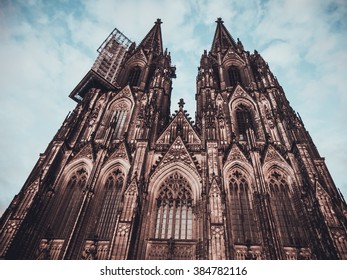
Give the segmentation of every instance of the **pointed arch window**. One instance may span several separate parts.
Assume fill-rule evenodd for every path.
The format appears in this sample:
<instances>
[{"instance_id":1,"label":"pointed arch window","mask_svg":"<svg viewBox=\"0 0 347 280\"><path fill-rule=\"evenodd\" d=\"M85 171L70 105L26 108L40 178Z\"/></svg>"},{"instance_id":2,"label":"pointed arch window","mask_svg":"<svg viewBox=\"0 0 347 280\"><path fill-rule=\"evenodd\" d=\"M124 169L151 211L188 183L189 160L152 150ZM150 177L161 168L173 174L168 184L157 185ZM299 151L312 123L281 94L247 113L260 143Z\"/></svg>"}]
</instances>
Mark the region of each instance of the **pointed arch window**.
<instances>
[{"instance_id":1,"label":"pointed arch window","mask_svg":"<svg viewBox=\"0 0 347 280\"><path fill-rule=\"evenodd\" d=\"M217 64L214 64L213 67L213 74L216 84L216 89L219 90L220 90L220 83L219 72L219 68Z\"/></svg>"},{"instance_id":2,"label":"pointed arch window","mask_svg":"<svg viewBox=\"0 0 347 280\"><path fill-rule=\"evenodd\" d=\"M248 108L242 104L238 106L236 110L236 116L237 126L239 138L241 140L246 140L247 138L247 129L250 128L254 128L253 125L252 116Z\"/></svg>"},{"instance_id":3,"label":"pointed arch window","mask_svg":"<svg viewBox=\"0 0 347 280\"><path fill-rule=\"evenodd\" d=\"M62 238L67 238L74 224L78 214L79 210L83 197L83 192L87 181L88 175L86 169L82 167L73 173L70 178L60 198L59 203L59 209L54 223L55 228L54 232L57 237Z\"/></svg>"},{"instance_id":4,"label":"pointed arch window","mask_svg":"<svg viewBox=\"0 0 347 280\"><path fill-rule=\"evenodd\" d=\"M235 66L232 66L228 68L228 73L230 86L236 86L237 84L241 84L241 77L239 68Z\"/></svg>"},{"instance_id":5,"label":"pointed arch window","mask_svg":"<svg viewBox=\"0 0 347 280\"><path fill-rule=\"evenodd\" d=\"M147 77L145 88L148 89L149 89L149 87L155 74L156 68L157 70L157 66L155 64L151 64L153 65L150 65Z\"/></svg>"},{"instance_id":6,"label":"pointed arch window","mask_svg":"<svg viewBox=\"0 0 347 280\"><path fill-rule=\"evenodd\" d=\"M116 169L109 175L104 185L101 197L101 208L100 213L98 216L98 224L96 232L100 240L106 239L110 239L114 230L118 211L120 203L122 190L124 183L124 173L120 169Z\"/></svg>"},{"instance_id":7,"label":"pointed arch window","mask_svg":"<svg viewBox=\"0 0 347 280\"><path fill-rule=\"evenodd\" d=\"M268 179L271 198L271 203L272 209L277 227L280 233L281 238L283 246L295 246L302 241L299 234L298 225L298 220L292 203L293 199L291 196L289 186L287 181L284 177L283 174L277 171L273 171Z\"/></svg>"},{"instance_id":8,"label":"pointed arch window","mask_svg":"<svg viewBox=\"0 0 347 280\"><path fill-rule=\"evenodd\" d=\"M192 192L187 180L179 173L175 173L167 178L162 185L156 200L156 210L155 233L155 239L171 239L181 240L192 239L193 235L192 234L193 213L192 209L193 205Z\"/></svg>"},{"instance_id":9,"label":"pointed arch window","mask_svg":"<svg viewBox=\"0 0 347 280\"><path fill-rule=\"evenodd\" d=\"M125 124L126 126L126 121L128 114L129 108L128 104L125 103L127 102L120 102L115 106L114 111L113 119L111 125L114 128L113 135L112 139L120 139L123 135L126 129Z\"/></svg>"},{"instance_id":10,"label":"pointed arch window","mask_svg":"<svg viewBox=\"0 0 347 280\"><path fill-rule=\"evenodd\" d=\"M131 86L138 86L139 80L141 73L141 68L139 66L135 66L137 67L132 68L129 73L128 80L128 84Z\"/></svg>"},{"instance_id":11,"label":"pointed arch window","mask_svg":"<svg viewBox=\"0 0 347 280\"><path fill-rule=\"evenodd\" d=\"M258 229L256 224L255 215L252 204L251 193L248 181L244 174L241 170L235 169L237 170L233 170L229 177L229 186L231 203L230 204L232 228L235 244L246 244L247 242L256 243L258 242Z\"/></svg>"},{"instance_id":12,"label":"pointed arch window","mask_svg":"<svg viewBox=\"0 0 347 280\"><path fill-rule=\"evenodd\" d=\"M128 117L132 107L130 102L126 99L122 99L117 101L106 111L105 115L96 131L96 139L100 139L106 136L110 137L109 131L111 126L111 133L112 139L119 139L123 137L127 129L129 121L128 122L129 117Z\"/></svg>"}]
</instances>

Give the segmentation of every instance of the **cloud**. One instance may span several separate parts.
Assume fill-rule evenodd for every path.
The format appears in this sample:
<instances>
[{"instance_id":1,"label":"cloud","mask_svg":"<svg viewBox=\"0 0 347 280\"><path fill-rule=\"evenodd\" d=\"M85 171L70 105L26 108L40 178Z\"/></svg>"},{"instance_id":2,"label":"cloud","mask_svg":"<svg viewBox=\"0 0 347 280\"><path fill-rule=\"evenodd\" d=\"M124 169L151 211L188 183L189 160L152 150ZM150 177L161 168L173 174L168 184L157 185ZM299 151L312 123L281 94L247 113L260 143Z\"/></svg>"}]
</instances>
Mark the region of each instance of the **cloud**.
<instances>
[{"instance_id":1,"label":"cloud","mask_svg":"<svg viewBox=\"0 0 347 280\"><path fill-rule=\"evenodd\" d=\"M255 43L261 47L260 52L269 63L272 70L278 77L294 109L298 111L302 117L306 127L310 132L315 143L321 155L327 157L327 162L336 184L341 188L346 196L347 192L347 186L343 178L347 160L347 138L345 121L347 117L346 108L347 108L346 95L347 86L345 76L347 62L345 48L347 41L347 6L345 1L288 1L270 1L263 5L264 11L264 16L255 31Z\"/></svg>"},{"instance_id":2,"label":"cloud","mask_svg":"<svg viewBox=\"0 0 347 280\"><path fill-rule=\"evenodd\" d=\"M0 100L3 105L0 114L0 146L2 153L0 160L0 214L7 207L14 194L18 192L37 160L39 153L43 152L67 114L76 105L67 96L89 69L97 55L96 50L115 26L138 44L150 29L157 18L161 18L164 46L172 53L172 63L177 66L177 79L173 81L172 111L176 109L179 98L184 97L189 113L194 117L195 105L195 80L201 55L204 49L210 49L215 29L215 20L220 16L234 38L239 37L247 50L257 49L269 64L272 71L277 77L294 109L299 112L318 149L326 159L336 183L347 194L347 186L343 177L347 162L346 127L347 87L345 78L347 59L345 48L347 44L347 6L344 0L327 1L307 0L297 0L265 1L261 0L231 1L226 0L212 1L203 0L181 1L158 0L132 1L4 1L0 2Z\"/></svg>"},{"instance_id":3,"label":"cloud","mask_svg":"<svg viewBox=\"0 0 347 280\"><path fill-rule=\"evenodd\" d=\"M75 47L70 44L66 31L58 18L63 18L60 10L49 20L45 11L46 7L40 2L32 6L23 4L19 2L11 2L1 8L2 14L0 25L1 34L0 59L2 66L0 70L0 99L3 107L0 113L0 123L1 131L0 146L3 154L0 160L0 179L1 183L0 212L1 214L8 205L10 200L23 184L38 158L40 152L43 152L62 122L69 110L73 108L73 102L66 98L69 92L89 68L92 62L91 58L84 55Z\"/></svg>"}]
</instances>

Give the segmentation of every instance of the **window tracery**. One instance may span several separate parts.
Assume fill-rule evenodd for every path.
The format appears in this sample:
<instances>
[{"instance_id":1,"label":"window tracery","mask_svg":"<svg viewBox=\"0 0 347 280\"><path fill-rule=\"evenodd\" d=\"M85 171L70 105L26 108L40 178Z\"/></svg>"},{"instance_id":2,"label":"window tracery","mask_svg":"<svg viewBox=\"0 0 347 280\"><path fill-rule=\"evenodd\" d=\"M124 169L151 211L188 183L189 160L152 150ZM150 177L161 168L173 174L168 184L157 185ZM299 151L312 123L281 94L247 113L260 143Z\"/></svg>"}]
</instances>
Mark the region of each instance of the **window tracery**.
<instances>
[{"instance_id":1,"label":"window tracery","mask_svg":"<svg viewBox=\"0 0 347 280\"><path fill-rule=\"evenodd\" d=\"M112 139L118 139L122 137L127 128L129 111L130 111L131 107L127 99L121 99L114 102L107 111L98 128L96 134L96 139L99 139L109 135L108 132L111 126L112 132Z\"/></svg>"},{"instance_id":2,"label":"window tracery","mask_svg":"<svg viewBox=\"0 0 347 280\"><path fill-rule=\"evenodd\" d=\"M237 84L241 84L241 78L240 71L236 66L232 66L228 68L228 73L230 86L236 86Z\"/></svg>"},{"instance_id":3,"label":"window tracery","mask_svg":"<svg viewBox=\"0 0 347 280\"><path fill-rule=\"evenodd\" d=\"M300 235L298 231L298 222L297 217L295 213L294 207L291 202L292 200L291 196L288 182L285 177L284 174L276 170L269 175L268 182L270 191L271 201L271 205L277 227L280 233L282 244L286 246L296 246L301 240Z\"/></svg>"},{"instance_id":4,"label":"window tracery","mask_svg":"<svg viewBox=\"0 0 347 280\"><path fill-rule=\"evenodd\" d=\"M220 82L219 73L219 69L217 64L214 64L212 70L213 68L213 76L215 80L215 85L217 90L220 90Z\"/></svg>"},{"instance_id":5,"label":"window tracery","mask_svg":"<svg viewBox=\"0 0 347 280\"><path fill-rule=\"evenodd\" d=\"M167 178L162 185L156 200L156 210L155 233L155 239L192 239L193 210L192 212L193 205L192 192L188 182L180 173L174 173Z\"/></svg>"},{"instance_id":6,"label":"window tracery","mask_svg":"<svg viewBox=\"0 0 347 280\"><path fill-rule=\"evenodd\" d=\"M124 173L117 167L108 177L104 185L103 190L101 197L102 197L101 201L102 205L101 207L100 214L98 217L98 224L96 234L101 240L110 238L114 229L115 224L118 212L119 205L120 203L122 190L124 183Z\"/></svg>"},{"instance_id":7,"label":"window tracery","mask_svg":"<svg viewBox=\"0 0 347 280\"><path fill-rule=\"evenodd\" d=\"M56 219L60 221L53 224L58 226L55 231L55 234L59 237L65 238L71 230L79 211L80 206L82 201L84 188L85 188L88 176L88 173L84 167L82 167L73 173L70 178L63 192L60 197L59 210L57 213Z\"/></svg>"},{"instance_id":8,"label":"window tracery","mask_svg":"<svg viewBox=\"0 0 347 280\"><path fill-rule=\"evenodd\" d=\"M251 112L249 110L245 105L241 104L236 109L236 118L238 133L240 141L241 140L247 140L247 131L250 127L251 128L254 130Z\"/></svg>"},{"instance_id":9,"label":"window tracery","mask_svg":"<svg viewBox=\"0 0 347 280\"><path fill-rule=\"evenodd\" d=\"M132 68L129 73L128 80L128 84L131 86L138 86L140 76L141 72L141 68L137 66L133 68Z\"/></svg>"},{"instance_id":10,"label":"window tracery","mask_svg":"<svg viewBox=\"0 0 347 280\"><path fill-rule=\"evenodd\" d=\"M117 139L121 138L125 130L125 125L129 109L128 105L124 102L119 102L114 108L113 118L112 121L111 125L114 129L113 134L113 139Z\"/></svg>"},{"instance_id":11,"label":"window tracery","mask_svg":"<svg viewBox=\"0 0 347 280\"><path fill-rule=\"evenodd\" d=\"M210 197L211 217L211 223L215 224L216 223L223 223L223 214L224 210L223 208L221 194L220 190L216 183L212 185L210 192Z\"/></svg>"},{"instance_id":12,"label":"window tracery","mask_svg":"<svg viewBox=\"0 0 347 280\"><path fill-rule=\"evenodd\" d=\"M251 194L249 183L245 175L242 171L238 169L234 169L231 173L229 177L229 183L230 197L231 201L230 206L232 227L235 243L240 244L245 244L248 242L257 243L258 239L257 233L258 231L255 219L255 215L253 209L252 203Z\"/></svg>"},{"instance_id":13,"label":"window tracery","mask_svg":"<svg viewBox=\"0 0 347 280\"><path fill-rule=\"evenodd\" d=\"M333 203L332 203L330 198L326 192L322 189L318 183L317 185L319 186L317 188L318 200L320 207L328 225L333 227L337 227L339 226L339 222L333 209Z\"/></svg>"},{"instance_id":14,"label":"window tracery","mask_svg":"<svg viewBox=\"0 0 347 280\"><path fill-rule=\"evenodd\" d=\"M147 77L146 84L145 88L148 89L149 89L151 83L153 78L155 75L157 67L155 64L151 64L153 65L150 65Z\"/></svg>"}]
</instances>

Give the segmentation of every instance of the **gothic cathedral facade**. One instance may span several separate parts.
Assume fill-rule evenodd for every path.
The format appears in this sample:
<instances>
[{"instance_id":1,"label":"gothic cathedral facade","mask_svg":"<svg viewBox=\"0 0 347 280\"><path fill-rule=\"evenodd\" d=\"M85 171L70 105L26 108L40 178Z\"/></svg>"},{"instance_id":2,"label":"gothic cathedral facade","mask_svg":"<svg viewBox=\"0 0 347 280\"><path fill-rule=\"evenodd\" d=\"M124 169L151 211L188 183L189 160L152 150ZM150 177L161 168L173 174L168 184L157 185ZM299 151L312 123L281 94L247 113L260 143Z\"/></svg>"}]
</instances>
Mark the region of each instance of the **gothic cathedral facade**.
<instances>
[{"instance_id":1,"label":"gothic cathedral facade","mask_svg":"<svg viewBox=\"0 0 347 280\"><path fill-rule=\"evenodd\" d=\"M91 69L69 95L77 102L76 108L67 117L44 153L40 157L20 192L15 197L0 220L0 259L182 259L347 259L347 207L342 195L335 186L323 159L319 154L301 119L290 106L279 83L259 53L245 51L241 42L235 41L219 17L210 52L203 51L196 81L196 123L189 117L182 98L174 114L170 114L172 80L176 74L168 51L163 49L160 19L156 21L153 27L137 46L116 28L98 49L99 55Z\"/></svg>"}]
</instances>

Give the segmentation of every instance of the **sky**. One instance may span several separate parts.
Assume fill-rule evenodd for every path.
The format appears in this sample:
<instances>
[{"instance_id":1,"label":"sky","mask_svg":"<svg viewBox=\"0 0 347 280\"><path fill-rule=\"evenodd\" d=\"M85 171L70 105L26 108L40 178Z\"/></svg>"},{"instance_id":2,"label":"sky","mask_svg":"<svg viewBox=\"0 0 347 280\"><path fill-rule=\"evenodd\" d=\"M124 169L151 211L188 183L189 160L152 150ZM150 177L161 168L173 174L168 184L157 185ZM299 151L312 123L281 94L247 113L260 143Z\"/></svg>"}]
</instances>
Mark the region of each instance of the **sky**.
<instances>
[{"instance_id":1,"label":"sky","mask_svg":"<svg viewBox=\"0 0 347 280\"><path fill-rule=\"evenodd\" d=\"M0 128L0 215L4 212L15 195L19 192L39 157L44 151L68 113L73 110L76 104L68 95L91 67L97 56L96 50L115 27L124 33L130 40L140 43L159 17L162 21L163 46L171 52L172 64L176 66L177 78L173 81L172 112L178 108L177 102L183 97L186 103L185 107L194 119L195 113L195 81L200 58L204 50L210 50L218 16L223 18L224 24L235 39L240 38L246 50L252 52L256 49L268 63L270 68L282 86L291 105L300 115L320 153L325 160L336 185L347 199L347 182L344 177L347 170L347 71L347 2L343 0L281 0L277 1L245 0L201 0L159 0L135 1L113 0L96 1L88 0L72 1L62 0L50 1L38 0L14 1L0 0Z\"/></svg>"}]
</instances>

